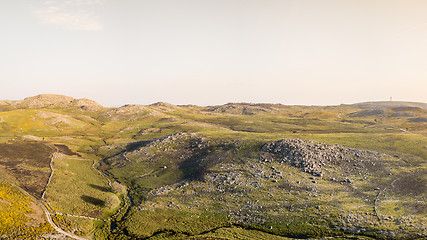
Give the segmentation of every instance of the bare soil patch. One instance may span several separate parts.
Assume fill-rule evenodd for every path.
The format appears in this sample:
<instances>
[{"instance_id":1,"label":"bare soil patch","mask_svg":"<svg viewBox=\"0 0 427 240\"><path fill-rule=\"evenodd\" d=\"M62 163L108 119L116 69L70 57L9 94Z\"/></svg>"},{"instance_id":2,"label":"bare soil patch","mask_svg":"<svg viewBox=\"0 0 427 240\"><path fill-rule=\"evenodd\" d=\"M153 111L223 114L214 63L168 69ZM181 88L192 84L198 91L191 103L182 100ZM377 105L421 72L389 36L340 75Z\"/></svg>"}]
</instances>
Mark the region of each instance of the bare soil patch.
<instances>
[{"instance_id":1,"label":"bare soil patch","mask_svg":"<svg viewBox=\"0 0 427 240\"><path fill-rule=\"evenodd\" d=\"M426 188L427 190L427 183L424 181L422 176L427 173L425 171L418 173L414 173L403 176L394 183L394 185L393 192L397 194L415 196L422 196L427 197Z\"/></svg>"},{"instance_id":2,"label":"bare soil patch","mask_svg":"<svg viewBox=\"0 0 427 240\"><path fill-rule=\"evenodd\" d=\"M39 167L49 167L50 157L52 150L47 146L41 143L35 142L19 141L15 141L17 142L0 144L0 158L7 158L15 160L15 161L19 159L24 159L31 163L32 166Z\"/></svg>"},{"instance_id":3,"label":"bare soil patch","mask_svg":"<svg viewBox=\"0 0 427 240\"><path fill-rule=\"evenodd\" d=\"M28 226L37 227L41 224L45 222L44 216L44 212L42 208L35 203L33 201L31 204L31 208L33 211L32 213L28 213L26 216L31 220L25 223Z\"/></svg>"},{"instance_id":4,"label":"bare soil patch","mask_svg":"<svg viewBox=\"0 0 427 240\"><path fill-rule=\"evenodd\" d=\"M72 150L68 148L68 146L61 144L55 144L53 145L57 148L60 153L70 156L76 156L81 157L81 155L72 151Z\"/></svg>"},{"instance_id":5,"label":"bare soil patch","mask_svg":"<svg viewBox=\"0 0 427 240\"><path fill-rule=\"evenodd\" d=\"M44 144L39 142L17 141L11 143L6 143L0 144L0 171L7 178L15 180L20 186L35 196L40 196L48 179L50 171L49 162L50 164L50 156L52 152L51 148Z\"/></svg>"}]
</instances>

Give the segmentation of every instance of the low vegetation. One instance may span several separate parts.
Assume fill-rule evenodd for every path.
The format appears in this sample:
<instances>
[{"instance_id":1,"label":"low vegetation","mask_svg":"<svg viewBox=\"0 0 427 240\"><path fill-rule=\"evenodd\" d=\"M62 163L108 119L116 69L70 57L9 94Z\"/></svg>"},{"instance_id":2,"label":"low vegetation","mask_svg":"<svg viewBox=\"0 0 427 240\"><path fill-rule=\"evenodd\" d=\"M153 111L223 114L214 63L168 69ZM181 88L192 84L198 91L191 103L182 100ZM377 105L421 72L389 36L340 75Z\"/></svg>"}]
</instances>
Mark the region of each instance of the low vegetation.
<instances>
[{"instance_id":1,"label":"low vegetation","mask_svg":"<svg viewBox=\"0 0 427 240\"><path fill-rule=\"evenodd\" d=\"M421 120L427 115L426 105L410 103L372 103L321 107L287 106L276 104L243 104L233 103L214 107L178 106L162 103L146 106L130 105L117 108L105 108L89 100L78 100L60 96L51 95L28 98L19 102L7 101L0 106L0 174L40 202L43 193L50 206L49 210L56 225L67 232L94 239L272 239L333 237L338 238L409 239L426 237L427 123ZM47 222L34 200L24 195L15 187L3 181L1 186L0 205L0 231L2 238L60 237ZM36 212L39 218L33 222Z\"/></svg>"},{"instance_id":2,"label":"low vegetation","mask_svg":"<svg viewBox=\"0 0 427 240\"><path fill-rule=\"evenodd\" d=\"M0 179L0 238L15 239L34 239L42 235L50 233L54 230L52 228L44 219L44 214L40 207L32 199L25 195L6 181Z\"/></svg>"},{"instance_id":3,"label":"low vegetation","mask_svg":"<svg viewBox=\"0 0 427 240\"><path fill-rule=\"evenodd\" d=\"M0 143L0 174L5 177L15 182L20 186L30 192L33 196L40 197L48 179L50 170L49 167L50 158L52 151L50 147L40 142L31 142L19 140L11 140L10 142L4 143Z\"/></svg>"}]
</instances>

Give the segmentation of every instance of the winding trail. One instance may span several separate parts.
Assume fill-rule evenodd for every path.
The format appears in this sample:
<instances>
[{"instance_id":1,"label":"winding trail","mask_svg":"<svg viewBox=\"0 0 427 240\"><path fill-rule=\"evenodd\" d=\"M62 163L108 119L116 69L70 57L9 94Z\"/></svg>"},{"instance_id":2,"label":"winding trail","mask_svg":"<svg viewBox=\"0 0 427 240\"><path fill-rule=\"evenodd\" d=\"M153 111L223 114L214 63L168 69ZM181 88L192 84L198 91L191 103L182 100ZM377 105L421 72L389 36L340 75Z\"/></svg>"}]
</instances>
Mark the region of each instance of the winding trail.
<instances>
[{"instance_id":1,"label":"winding trail","mask_svg":"<svg viewBox=\"0 0 427 240\"><path fill-rule=\"evenodd\" d=\"M378 193L374 202L374 213L378 220L379 221L381 221L380 217L379 217L377 208L377 204L379 201L380 196L384 191L386 188L383 189L378 192Z\"/></svg>"},{"instance_id":2,"label":"winding trail","mask_svg":"<svg viewBox=\"0 0 427 240\"><path fill-rule=\"evenodd\" d=\"M58 150L55 146L56 152L52 153L51 156L49 165L51 170L48 180L44 188L42 193L41 198L46 204L54 214L56 214L55 213L54 209L50 206L49 202L45 199L45 195L47 188L50 183L53 176L53 173L54 171L52 163L56 153L58 152Z\"/></svg>"},{"instance_id":3,"label":"winding trail","mask_svg":"<svg viewBox=\"0 0 427 240\"><path fill-rule=\"evenodd\" d=\"M45 194L50 183L54 173L53 162L55 158L60 158L59 154L58 156L59 151L55 146L55 152L51 154L50 165L51 172L49 178L45 187L44 188L42 195L42 199L49 208L54 215L58 215L62 216L80 218L95 220L100 221L108 221L112 220L112 218L116 217L122 210L127 208L128 206L128 201L127 196L125 193L123 197L124 204L122 207L117 210L115 214L106 219L103 219L92 217L80 215L76 215L65 213L58 212L53 209L50 204L48 200L45 199ZM94 159L74 158L67 158L67 159L83 161L91 161L93 162L91 166L92 170L93 170L99 174L107 180L110 187L112 187L112 183L110 179L102 172L95 168L96 162ZM71 235L78 237L80 238L77 239L86 239L72 234ZM60 230L63 232L66 232L61 229L59 227L57 231ZM49 216L50 220L51 218L50 213L48 210ZM52 224L51 225L55 228ZM73 237L76 239L78 238Z\"/></svg>"},{"instance_id":4,"label":"winding trail","mask_svg":"<svg viewBox=\"0 0 427 240\"><path fill-rule=\"evenodd\" d=\"M47 219L50 225L59 233L67 236L74 239L83 240L87 240L87 239L71 233L65 231L59 227L53 222L52 217L50 212L46 207L46 206L39 201L33 197L27 192L21 188L12 183L10 183L19 189L25 194L30 197L40 205L45 213ZM49 184L50 184L54 172L53 163L54 158L55 158L59 151L57 147L54 146L55 150L56 151L51 154L50 160L49 167L50 165L51 172L45 187L44 187L41 198L43 201L50 209L54 215L56 214L61 215L56 212L45 198L45 194Z\"/></svg>"},{"instance_id":5,"label":"winding trail","mask_svg":"<svg viewBox=\"0 0 427 240\"><path fill-rule=\"evenodd\" d=\"M131 162L133 162L127 157L126 153L128 152L126 150L122 153L124 154L122 154L126 161Z\"/></svg>"},{"instance_id":6,"label":"winding trail","mask_svg":"<svg viewBox=\"0 0 427 240\"><path fill-rule=\"evenodd\" d=\"M45 187L42 194L42 199L50 209L54 215L58 215L70 217L82 218L94 220L105 221L105 220L97 218L86 216L80 215L76 215L65 213L58 212L53 209L50 204L48 200L45 199L45 194L48 187L50 183L53 176L54 170L53 166L53 162L55 158L59 158L59 156L57 156L58 152L58 149L55 147L57 151L56 152L52 154L50 164L51 172L49 178ZM86 161L93 161L89 159L84 159L70 158L70 159ZM94 160L93 160L94 162L96 161ZM110 219L105 219L108 220Z\"/></svg>"},{"instance_id":7,"label":"winding trail","mask_svg":"<svg viewBox=\"0 0 427 240\"><path fill-rule=\"evenodd\" d=\"M411 134L416 134L418 133L414 133L407 130L399 127L397 126L392 125L383 123L383 125L391 127L398 129L403 132Z\"/></svg>"},{"instance_id":8,"label":"winding trail","mask_svg":"<svg viewBox=\"0 0 427 240\"><path fill-rule=\"evenodd\" d=\"M378 192L380 193L378 193L374 202L374 211L376 218L377 216L378 221L381 221L380 216L378 214L377 205L380 200L381 193L382 195L386 189L387 191L387 187L385 187L380 191ZM390 187L394 188L394 183L402 177L398 178L397 178L392 181L389 186L392 186Z\"/></svg>"},{"instance_id":9,"label":"winding trail","mask_svg":"<svg viewBox=\"0 0 427 240\"><path fill-rule=\"evenodd\" d=\"M47 209L45 205L29 193L25 190L20 187L7 179L1 178L3 179L10 184L22 192L22 193L30 198L40 206L43 210L47 219L48 223L59 233L68 237L79 240L87 240L87 239L76 235L65 231L59 227L53 222L50 211Z\"/></svg>"}]
</instances>

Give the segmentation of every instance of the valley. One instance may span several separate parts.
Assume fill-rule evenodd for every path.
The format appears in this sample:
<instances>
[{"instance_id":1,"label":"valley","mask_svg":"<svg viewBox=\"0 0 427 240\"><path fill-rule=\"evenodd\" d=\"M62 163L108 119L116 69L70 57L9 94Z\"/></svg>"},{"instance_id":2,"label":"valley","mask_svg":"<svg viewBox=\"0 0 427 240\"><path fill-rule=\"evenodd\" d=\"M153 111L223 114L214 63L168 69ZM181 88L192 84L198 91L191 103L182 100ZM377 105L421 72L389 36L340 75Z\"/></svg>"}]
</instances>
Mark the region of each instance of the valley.
<instances>
[{"instance_id":1,"label":"valley","mask_svg":"<svg viewBox=\"0 0 427 240\"><path fill-rule=\"evenodd\" d=\"M150 105L127 105L116 108L107 108L89 99L79 99L58 95L40 95L17 101L0 100L0 238L13 239L51 239L55 238L94 239L289 239L293 238L380 239L422 239L427 237L427 104L406 102L371 102L348 105L326 106L291 106L276 104L231 103L223 105L203 107L191 105L178 106L161 102Z\"/></svg>"}]
</instances>

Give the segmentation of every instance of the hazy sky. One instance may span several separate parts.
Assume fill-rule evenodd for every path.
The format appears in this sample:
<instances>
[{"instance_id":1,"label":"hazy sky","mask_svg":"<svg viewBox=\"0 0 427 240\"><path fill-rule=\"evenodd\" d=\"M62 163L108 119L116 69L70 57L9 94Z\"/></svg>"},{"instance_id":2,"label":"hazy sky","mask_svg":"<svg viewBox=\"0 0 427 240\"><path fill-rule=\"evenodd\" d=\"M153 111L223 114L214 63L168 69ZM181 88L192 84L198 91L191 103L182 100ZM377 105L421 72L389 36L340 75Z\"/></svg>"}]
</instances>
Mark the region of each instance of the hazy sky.
<instances>
[{"instance_id":1,"label":"hazy sky","mask_svg":"<svg viewBox=\"0 0 427 240\"><path fill-rule=\"evenodd\" d=\"M43 93L62 94L78 98L83 97L95 100L106 106L117 106L129 103L148 104L159 101L181 104L214 105L229 102L267 102L289 104L335 104L388 99L427 102L427 0L203 0L1 0L0 5L0 99L18 99Z\"/></svg>"}]
</instances>

